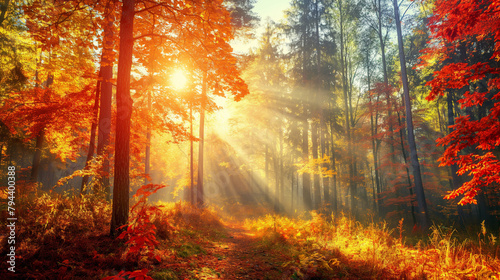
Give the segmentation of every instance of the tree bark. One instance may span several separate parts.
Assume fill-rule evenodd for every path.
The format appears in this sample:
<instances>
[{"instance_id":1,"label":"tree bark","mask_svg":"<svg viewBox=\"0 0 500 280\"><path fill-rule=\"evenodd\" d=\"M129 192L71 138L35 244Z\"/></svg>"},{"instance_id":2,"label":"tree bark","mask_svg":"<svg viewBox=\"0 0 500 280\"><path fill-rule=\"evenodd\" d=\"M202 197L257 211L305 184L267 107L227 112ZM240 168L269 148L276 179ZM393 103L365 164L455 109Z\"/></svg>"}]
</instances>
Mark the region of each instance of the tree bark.
<instances>
[{"instance_id":1,"label":"tree bark","mask_svg":"<svg viewBox=\"0 0 500 280\"><path fill-rule=\"evenodd\" d=\"M122 10L120 24L120 42L118 66L117 81L117 113L116 130L115 153L115 161L112 214L110 233L113 237L117 232L117 229L128 223L129 207L129 179L130 141L130 132L132 108L132 99L130 93L130 75L132 62L133 46L133 30L134 12L135 0L123 0Z\"/></svg>"},{"instance_id":2,"label":"tree bark","mask_svg":"<svg viewBox=\"0 0 500 280\"><path fill-rule=\"evenodd\" d=\"M303 163L306 164L309 160L309 121L308 123L309 116L308 109L309 111L308 101L305 94L304 100L302 101L303 115L302 152ZM303 176L303 201L305 210L312 210L311 185L311 180L309 172L304 172L302 176ZM307 52L306 51L307 46L306 41L306 34L307 32L305 24L303 24L302 41L303 41L302 58L302 75L303 85L304 89L307 88L306 63Z\"/></svg>"},{"instance_id":3,"label":"tree bark","mask_svg":"<svg viewBox=\"0 0 500 280\"><path fill-rule=\"evenodd\" d=\"M146 140L145 161L145 174L150 177L151 176L150 165L151 143L151 125L148 121L147 127ZM151 91L148 91L147 98L148 106L148 110L149 114L151 114L152 106L151 95ZM145 185L146 184L150 183L150 180L146 177L145 181Z\"/></svg>"},{"instance_id":4,"label":"tree bark","mask_svg":"<svg viewBox=\"0 0 500 280\"><path fill-rule=\"evenodd\" d=\"M450 92L448 92L447 97L447 107L448 123L449 133L454 132L452 127L455 123L454 121L455 117L454 110L453 94ZM458 171L458 166L459 165L455 164L450 166L451 175L452 181L452 190L457 189L461 186L461 182L459 177L457 173ZM465 229L465 215L463 210L463 206L457 204L457 211L459 220L459 224L462 229Z\"/></svg>"},{"instance_id":5,"label":"tree bark","mask_svg":"<svg viewBox=\"0 0 500 280\"><path fill-rule=\"evenodd\" d=\"M37 182L38 180L42 151L43 145L45 141L45 126L41 128L41 129L38 133L36 138L35 151L32 164L32 167L30 179L33 182ZM48 74L46 82L46 89L50 88L53 82L54 77L50 74ZM36 73L36 80L38 80L38 70ZM39 86L37 83L36 87L38 88Z\"/></svg>"},{"instance_id":6,"label":"tree bark","mask_svg":"<svg viewBox=\"0 0 500 280\"><path fill-rule=\"evenodd\" d=\"M112 102L112 85L111 81L113 77L113 36L114 20L108 6L106 12L105 10L107 23L104 27L103 52L101 60L101 92L99 118L98 138L97 149L97 155L103 157L103 160L101 169L102 175L100 183L108 201L110 200L110 182L109 178L110 168L108 149L110 141Z\"/></svg>"},{"instance_id":7,"label":"tree bark","mask_svg":"<svg viewBox=\"0 0 500 280\"><path fill-rule=\"evenodd\" d=\"M31 174L30 179L33 182L37 182L38 180L40 166L42 149L44 141L45 131L43 127L38 133L36 138L35 151L33 159Z\"/></svg>"},{"instance_id":8,"label":"tree bark","mask_svg":"<svg viewBox=\"0 0 500 280\"><path fill-rule=\"evenodd\" d=\"M91 132L89 145L89 149L86 160L84 170L86 170L89 168L89 164L93 156L95 151L96 133L98 117L99 106L100 90L100 81L97 82L93 111L94 109L94 115L91 126ZM85 190L85 186L88 182L89 177L90 176L86 175L82 178L80 194L82 196ZM99 77L100 79L100 75L99 73Z\"/></svg>"},{"instance_id":9,"label":"tree bark","mask_svg":"<svg viewBox=\"0 0 500 280\"><path fill-rule=\"evenodd\" d=\"M379 95L377 95L377 99L374 106L372 102L371 89L371 82L369 53L368 50L366 54L367 64L367 81L368 85L369 101L372 106L370 109L371 138L372 146L372 152L374 164L374 171L375 175L374 182L375 187L374 190L374 204L376 213L379 214L380 212L379 205L380 183L379 175L378 156L378 144L375 136L378 130L378 101ZM374 116L373 112L373 108L376 108L376 112Z\"/></svg>"},{"instance_id":10,"label":"tree bark","mask_svg":"<svg viewBox=\"0 0 500 280\"><path fill-rule=\"evenodd\" d=\"M203 163L204 149L204 132L205 110L207 96L206 91L206 73L204 73L202 84L201 108L200 114L199 143L198 173L197 188L197 207L202 208L204 207L204 192L203 177L204 167Z\"/></svg>"},{"instance_id":11,"label":"tree bark","mask_svg":"<svg viewBox=\"0 0 500 280\"><path fill-rule=\"evenodd\" d=\"M406 121L408 133L408 142L410 150L410 159L414 180L414 186L418 205L417 210L417 219L419 224L425 232L429 226L429 221L427 207L421 174L419 161L417 153L413 124L411 106L408 81L406 70L406 65L404 51L404 46L402 37L401 24L397 0L393 0L395 14L399 51L401 70L401 76L403 84L404 100L406 111Z\"/></svg>"},{"instance_id":12,"label":"tree bark","mask_svg":"<svg viewBox=\"0 0 500 280\"><path fill-rule=\"evenodd\" d=\"M191 100L190 102L190 133L191 137L190 142L190 199L191 205L195 206L195 201L194 182L194 145L192 137L193 137L193 105Z\"/></svg>"},{"instance_id":13,"label":"tree bark","mask_svg":"<svg viewBox=\"0 0 500 280\"><path fill-rule=\"evenodd\" d=\"M342 88L344 101L345 125L345 134L348 147L348 164L349 184L349 188L351 191L351 210L354 214L356 210L356 193L354 179L354 171L353 160L352 143L350 125L350 112L348 92L347 83L347 69L346 60L345 60L347 56L345 48L344 39L344 35L343 4L343 0L338 0L339 17L340 35L341 64L342 84Z\"/></svg>"}]
</instances>

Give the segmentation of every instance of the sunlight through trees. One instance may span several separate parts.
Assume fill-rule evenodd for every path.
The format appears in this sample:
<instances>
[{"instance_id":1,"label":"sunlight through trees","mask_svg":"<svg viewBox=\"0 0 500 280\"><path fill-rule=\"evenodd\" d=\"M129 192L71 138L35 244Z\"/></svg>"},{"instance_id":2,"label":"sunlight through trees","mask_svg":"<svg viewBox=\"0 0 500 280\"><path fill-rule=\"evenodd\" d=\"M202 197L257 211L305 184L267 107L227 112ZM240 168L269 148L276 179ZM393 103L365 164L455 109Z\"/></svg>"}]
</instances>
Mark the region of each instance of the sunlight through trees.
<instances>
[{"instance_id":1,"label":"sunlight through trees","mask_svg":"<svg viewBox=\"0 0 500 280\"><path fill-rule=\"evenodd\" d=\"M290 0L285 10L274 20L261 18L254 7L273 9L281 4L250 0L97 1L93 0L0 0L0 170L0 176L8 185L0 192L2 224L17 223L9 232L19 244L11 244L8 235L0 235L5 251L11 253L15 268L23 272L12 279L68 277L112 279L123 276L150 279L176 279L210 277L233 279L234 272L199 266L193 255L213 265L212 254L229 270L236 269L224 260L242 261L237 254L261 246L289 279L376 278L386 273L394 278L490 278L498 266L498 230L500 218L500 90L500 6L497 0L476 1ZM59 250L67 245L90 260L87 268L75 257L64 253L53 262L44 258L47 243ZM267 268L247 273L259 278L275 268L268 259L254 255L254 263ZM226 256L214 243L235 239ZM417 270L406 265L402 258L417 262ZM92 269L99 262L107 263L103 270ZM52 263L45 274L38 265ZM52 240L63 240L57 247Z\"/></svg>"}]
</instances>

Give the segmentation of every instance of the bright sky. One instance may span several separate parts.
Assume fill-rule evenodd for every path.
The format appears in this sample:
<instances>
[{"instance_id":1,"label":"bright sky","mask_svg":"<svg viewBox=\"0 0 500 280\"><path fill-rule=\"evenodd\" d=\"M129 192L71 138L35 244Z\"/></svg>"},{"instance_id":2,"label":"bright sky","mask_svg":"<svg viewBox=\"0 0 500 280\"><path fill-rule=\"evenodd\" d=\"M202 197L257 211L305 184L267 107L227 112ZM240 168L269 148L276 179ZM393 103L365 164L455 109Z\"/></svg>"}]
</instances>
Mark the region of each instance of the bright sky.
<instances>
[{"instance_id":1,"label":"bright sky","mask_svg":"<svg viewBox=\"0 0 500 280\"><path fill-rule=\"evenodd\" d=\"M255 4L254 10L261 18L261 22L265 22L266 18L269 17L274 21L277 22L283 17L283 11L290 7L291 0L258 0Z\"/></svg>"},{"instance_id":2,"label":"bright sky","mask_svg":"<svg viewBox=\"0 0 500 280\"><path fill-rule=\"evenodd\" d=\"M254 12L256 12L261 19L260 24L263 25L268 17L272 20L276 22L280 22L283 17L283 12L290 7L291 0L257 0L254 6ZM256 40L248 42L243 42L239 40L234 40L231 44L233 48L235 53L247 53L250 48L256 47ZM259 27L256 33L257 39L263 31L263 27Z\"/></svg>"}]
</instances>

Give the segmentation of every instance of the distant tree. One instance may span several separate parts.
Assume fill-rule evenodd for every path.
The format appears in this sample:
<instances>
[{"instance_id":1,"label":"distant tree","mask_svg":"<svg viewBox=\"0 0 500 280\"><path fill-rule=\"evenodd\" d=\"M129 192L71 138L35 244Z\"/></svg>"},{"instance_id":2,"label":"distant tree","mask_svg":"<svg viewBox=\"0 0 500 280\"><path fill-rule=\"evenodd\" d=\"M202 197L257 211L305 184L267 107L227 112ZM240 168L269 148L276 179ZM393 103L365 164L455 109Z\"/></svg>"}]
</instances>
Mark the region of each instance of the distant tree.
<instances>
[{"instance_id":1,"label":"distant tree","mask_svg":"<svg viewBox=\"0 0 500 280\"><path fill-rule=\"evenodd\" d=\"M429 214L427 208L427 204L424 191L420 166L417 151L414 132L412 110L409 92L408 78L406 71L406 64L401 26L401 19L397 0L393 0L394 10L395 15L400 59L401 77L403 85L404 101L406 112L406 122L408 141L410 152L410 162L413 175L415 194L416 192L417 206L417 220L419 225L426 231L429 226Z\"/></svg>"}]
</instances>

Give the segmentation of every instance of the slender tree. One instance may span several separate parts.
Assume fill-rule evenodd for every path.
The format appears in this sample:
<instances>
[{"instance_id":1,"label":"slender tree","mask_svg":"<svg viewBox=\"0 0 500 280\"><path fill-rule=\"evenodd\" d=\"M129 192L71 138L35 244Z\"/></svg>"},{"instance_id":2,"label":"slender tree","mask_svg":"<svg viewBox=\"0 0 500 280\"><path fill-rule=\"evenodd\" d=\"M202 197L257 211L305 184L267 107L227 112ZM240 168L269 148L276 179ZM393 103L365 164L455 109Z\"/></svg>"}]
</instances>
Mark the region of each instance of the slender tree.
<instances>
[{"instance_id":1,"label":"slender tree","mask_svg":"<svg viewBox=\"0 0 500 280\"><path fill-rule=\"evenodd\" d=\"M418 223L422 228L423 230L427 230L429 226L427 206L423 185L416 145L413 125L413 121L410 97L409 93L408 78L406 72L406 64L404 52L404 47L401 26L401 19L399 13L399 8L397 0L393 0L396 23L401 71L401 77L403 85L404 100L406 112L406 125L408 133L408 142L410 150L410 161L412 169L414 184L418 206L417 217Z\"/></svg>"}]
</instances>

